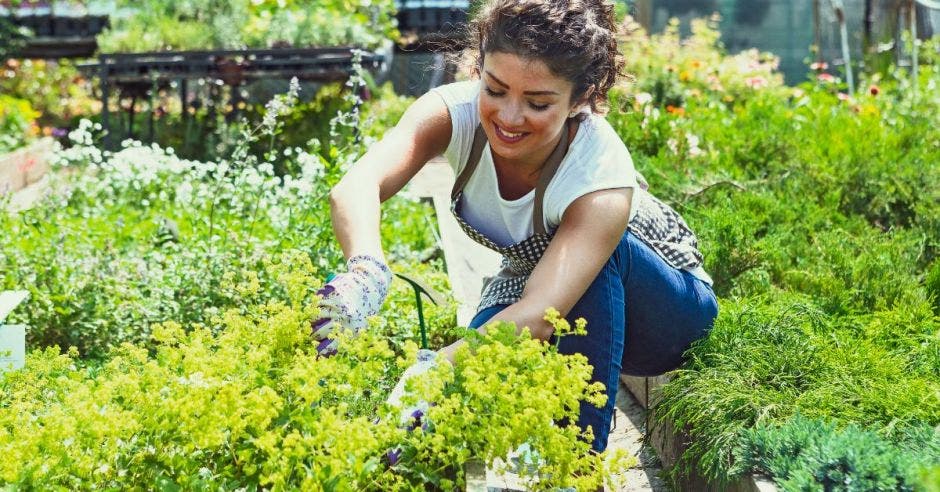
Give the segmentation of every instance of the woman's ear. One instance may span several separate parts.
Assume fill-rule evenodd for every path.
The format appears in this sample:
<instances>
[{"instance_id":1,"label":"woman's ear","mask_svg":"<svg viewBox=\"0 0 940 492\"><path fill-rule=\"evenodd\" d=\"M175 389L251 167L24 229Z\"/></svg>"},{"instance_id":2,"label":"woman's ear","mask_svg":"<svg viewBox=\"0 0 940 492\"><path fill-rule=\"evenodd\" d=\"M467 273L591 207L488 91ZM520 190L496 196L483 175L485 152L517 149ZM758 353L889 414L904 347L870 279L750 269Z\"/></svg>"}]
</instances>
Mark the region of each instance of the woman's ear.
<instances>
[{"instance_id":1,"label":"woman's ear","mask_svg":"<svg viewBox=\"0 0 940 492\"><path fill-rule=\"evenodd\" d=\"M576 116L579 113L590 107L590 100L593 94L594 90L594 86L592 85L587 89L582 97L576 102L572 106L569 112L569 118Z\"/></svg>"}]
</instances>

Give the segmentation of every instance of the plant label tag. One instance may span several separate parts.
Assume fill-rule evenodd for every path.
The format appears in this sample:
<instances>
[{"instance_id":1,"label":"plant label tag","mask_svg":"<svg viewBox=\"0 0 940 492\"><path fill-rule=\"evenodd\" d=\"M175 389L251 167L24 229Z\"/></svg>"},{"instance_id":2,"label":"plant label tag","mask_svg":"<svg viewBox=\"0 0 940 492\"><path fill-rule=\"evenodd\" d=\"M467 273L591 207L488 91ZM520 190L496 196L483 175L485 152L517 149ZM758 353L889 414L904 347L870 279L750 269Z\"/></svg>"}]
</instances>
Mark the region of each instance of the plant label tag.
<instances>
[{"instance_id":1,"label":"plant label tag","mask_svg":"<svg viewBox=\"0 0 940 492\"><path fill-rule=\"evenodd\" d=\"M26 325L0 325L0 374L10 370L14 370L22 368L25 363L25 337Z\"/></svg>"}]
</instances>

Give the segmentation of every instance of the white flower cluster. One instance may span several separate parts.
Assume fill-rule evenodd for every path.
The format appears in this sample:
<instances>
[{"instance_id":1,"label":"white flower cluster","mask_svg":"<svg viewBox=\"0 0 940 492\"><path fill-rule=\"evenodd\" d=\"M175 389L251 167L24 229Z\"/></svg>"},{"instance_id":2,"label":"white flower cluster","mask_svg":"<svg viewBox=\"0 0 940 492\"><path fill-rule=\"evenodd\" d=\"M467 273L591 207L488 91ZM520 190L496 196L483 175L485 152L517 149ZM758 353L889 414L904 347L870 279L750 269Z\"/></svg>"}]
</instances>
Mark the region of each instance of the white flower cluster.
<instances>
[{"instance_id":1,"label":"white flower cluster","mask_svg":"<svg viewBox=\"0 0 940 492\"><path fill-rule=\"evenodd\" d=\"M322 199L327 192L323 178L326 172L325 161L318 155L308 153L299 148L289 148L282 151L273 150L265 163L250 159L238 163L193 161L179 158L170 147L165 149L155 144L147 145L135 140L125 140L120 150L114 153L104 152L89 143L94 126L86 120L73 132L75 145L67 149L57 149L56 162L61 166L73 166L88 171L74 176L73 186L99 201L102 206L112 206L122 201L131 200L144 207L160 202L169 202L189 210L208 210L212 204L221 205L228 214L252 216L265 213L275 228L282 229L289 225L291 215L308 206L311 200ZM300 174L278 177L273 163L280 159L295 162Z\"/></svg>"},{"instance_id":2,"label":"white flower cluster","mask_svg":"<svg viewBox=\"0 0 940 492\"><path fill-rule=\"evenodd\" d=\"M685 146L684 150L686 155L689 157L699 157L704 155L705 153L699 146L700 141L698 136L691 133L685 133ZM676 138L671 138L667 140L667 145L672 153L677 155L681 154L683 149L680 149L680 140Z\"/></svg>"},{"instance_id":3,"label":"white flower cluster","mask_svg":"<svg viewBox=\"0 0 940 492\"><path fill-rule=\"evenodd\" d=\"M260 127L265 134L272 135L276 132L278 121L278 117L287 114L297 101L300 88L297 77L293 77L290 82L288 93L282 95L280 94L272 98L265 106L265 113Z\"/></svg>"}]
</instances>

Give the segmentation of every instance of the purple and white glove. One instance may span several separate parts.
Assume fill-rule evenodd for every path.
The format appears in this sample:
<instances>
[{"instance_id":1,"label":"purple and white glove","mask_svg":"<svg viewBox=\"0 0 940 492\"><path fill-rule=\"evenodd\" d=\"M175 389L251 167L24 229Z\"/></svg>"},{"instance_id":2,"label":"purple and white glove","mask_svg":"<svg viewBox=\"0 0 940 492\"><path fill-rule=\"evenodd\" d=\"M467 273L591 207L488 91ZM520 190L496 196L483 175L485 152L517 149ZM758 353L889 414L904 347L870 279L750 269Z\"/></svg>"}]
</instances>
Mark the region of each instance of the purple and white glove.
<instances>
[{"instance_id":1,"label":"purple and white glove","mask_svg":"<svg viewBox=\"0 0 940 492\"><path fill-rule=\"evenodd\" d=\"M438 352L426 349L420 349L417 354L417 361L405 371L388 398L387 403L392 406L400 409L399 426L411 432L419 427L426 431L430 426L425 416L430 406L428 402L421 400L410 406L402 408L402 400L406 393L406 386L409 381L423 376L438 365ZM394 448L386 453L386 458L390 466L396 466L400 460L402 452L402 448Z\"/></svg>"},{"instance_id":2,"label":"purple and white glove","mask_svg":"<svg viewBox=\"0 0 940 492\"><path fill-rule=\"evenodd\" d=\"M402 400L406 393L406 386L409 381L422 376L438 366L438 352L426 349L420 349L417 354L417 361L405 371L386 402L394 407L401 408L399 425L409 430L413 430L420 426L426 430L428 422L424 418L430 406L428 402L420 401L408 407L402 408Z\"/></svg>"},{"instance_id":3,"label":"purple and white glove","mask_svg":"<svg viewBox=\"0 0 940 492\"><path fill-rule=\"evenodd\" d=\"M367 318L378 313L387 294L393 274L385 263L371 255L356 255L347 260L347 272L338 274L316 293L321 296L320 307L320 318L311 323L311 336L318 342L317 351L320 356L329 356L335 354L338 342L331 335L338 329L346 329L356 333L367 325Z\"/></svg>"}]
</instances>

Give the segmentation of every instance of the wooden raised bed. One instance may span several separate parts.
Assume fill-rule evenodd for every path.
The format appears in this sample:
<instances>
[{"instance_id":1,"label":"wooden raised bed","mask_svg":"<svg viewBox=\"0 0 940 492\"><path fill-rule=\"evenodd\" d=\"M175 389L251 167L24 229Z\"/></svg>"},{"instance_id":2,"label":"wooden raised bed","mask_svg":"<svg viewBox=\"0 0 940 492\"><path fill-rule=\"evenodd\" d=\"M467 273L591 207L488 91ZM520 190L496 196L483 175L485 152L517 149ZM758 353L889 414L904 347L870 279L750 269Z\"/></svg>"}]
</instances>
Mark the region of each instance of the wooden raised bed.
<instances>
[{"instance_id":1,"label":"wooden raised bed","mask_svg":"<svg viewBox=\"0 0 940 492\"><path fill-rule=\"evenodd\" d=\"M684 432L675 428L670 420L654 425L649 424L655 417L655 403L659 388L671 379L667 376L647 377L638 377L622 375L620 379L641 405L649 411L647 429L651 429L649 440L659 457L664 469L673 467L691 443L690 437ZM778 492L777 486L768 478L760 475L746 476L726 486L720 487L693 471L689 475L682 477L676 488L683 491L734 492Z\"/></svg>"}]
</instances>

